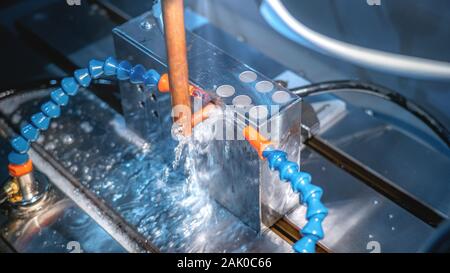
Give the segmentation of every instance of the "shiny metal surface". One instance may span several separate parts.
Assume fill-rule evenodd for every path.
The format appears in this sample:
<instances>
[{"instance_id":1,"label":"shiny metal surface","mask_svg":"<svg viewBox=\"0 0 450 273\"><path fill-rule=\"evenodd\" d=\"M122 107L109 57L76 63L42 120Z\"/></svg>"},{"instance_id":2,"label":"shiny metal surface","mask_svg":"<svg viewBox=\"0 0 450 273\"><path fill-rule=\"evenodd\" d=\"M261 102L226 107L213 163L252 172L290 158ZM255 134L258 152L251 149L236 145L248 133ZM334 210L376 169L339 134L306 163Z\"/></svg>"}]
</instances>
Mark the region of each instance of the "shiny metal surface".
<instances>
[{"instance_id":1,"label":"shiny metal surface","mask_svg":"<svg viewBox=\"0 0 450 273\"><path fill-rule=\"evenodd\" d=\"M390 180L393 184L434 209L448 218L450 211L450 159L448 155L448 149L437 149L400 127L388 124L372 110L365 111L353 108L352 113L341 120L334 126L322 134L321 138L371 169Z\"/></svg>"},{"instance_id":2,"label":"shiny metal surface","mask_svg":"<svg viewBox=\"0 0 450 273\"><path fill-rule=\"evenodd\" d=\"M430 236L434 229L397 205L382 195L371 189L306 146L302 151L302 169L312 174L315 183L324 189L323 201L329 210L329 214L324 223L325 238L320 243L333 252L367 253L388 252L417 252ZM287 217L291 222L301 227L306 223L305 216L305 208L301 207L291 213Z\"/></svg>"},{"instance_id":3,"label":"shiny metal surface","mask_svg":"<svg viewBox=\"0 0 450 273\"><path fill-rule=\"evenodd\" d=\"M199 183L208 187L212 197L257 232L273 224L287 212L298 205L298 197L290 191L289 185L280 182L276 174L269 171L265 163L259 159L257 154L242 137L242 129L249 124L255 127L285 150L291 151L290 160L299 162L299 151L296 147L300 144L300 119L301 113L300 100L285 88L226 54L221 50L191 32L187 32L187 41L190 82L210 93L210 97L216 98L216 103L222 106L222 113L214 124L209 124L200 129L214 132L214 138L203 143L199 143L203 148L192 153L194 160L193 167L198 174L197 179ZM147 24L157 25L151 15L145 14L115 29L115 45L118 57L158 68L160 72L165 71L166 55L161 31L156 27L145 30L139 27L144 20ZM163 134L157 137L169 137L160 121L155 123L155 117L148 119L149 113L164 113L171 113L170 104L166 103L168 94L161 95L153 88L148 89L134 88L128 85L121 85L121 92L126 123L130 129L150 142L155 140L148 136L159 130ZM250 103L245 107L232 107L243 95ZM278 99L280 93L284 98Z\"/></svg>"},{"instance_id":4,"label":"shiny metal surface","mask_svg":"<svg viewBox=\"0 0 450 273\"><path fill-rule=\"evenodd\" d=\"M43 135L31 154L36 166L43 172L54 179L53 183L71 198L122 245L127 245L119 238L135 238L135 244L139 242L129 230L117 230L117 222L103 220L109 217L113 211L118 218L125 220L124 225L134 229L142 238L162 251L169 252L292 252L291 246L269 230L258 234L209 197L207 191L189 174L191 161L185 155L199 146L179 144L171 138L158 139L153 135L154 142L147 142L126 128L123 119L103 102L88 92L81 92L65 110L65 114L51 125L48 132ZM16 126L22 117L33 113L39 105L40 96L34 96L28 101L17 101L14 107L0 108ZM73 181L68 181L68 176L79 182L79 188L74 187ZM163 122L170 127L171 120L168 115ZM46 96L46 91L42 91L41 97ZM61 175L62 171L68 174Z\"/></svg>"},{"instance_id":5,"label":"shiny metal surface","mask_svg":"<svg viewBox=\"0 0 450 273\"><path fill-rule=\"evenodd\" d=\"M92 193L84 189L83 185L61 166L54 162L45 151L36 147L39 152L32 150L29 152L33 159L34 165L45 171L48 176L52 177L52 183L61 190L61 192L69 196L78 207L110 235L125 251L134 253L139 252L157 252L158 250L152 245L147 242L133 227L129 227L123 219L102 202Z\"/></svg>"},{"instance_id":6,"label":"shiny metal surface","mask_svg":"<svg viewBox=\"0 0 450 273\"><path fill-rule=\"evenodd\" d=\"M10 214L7 222L1 226L1 234L12 246L16 252L51 253L104 252L124 252L124 249L115 241L88 216L81 210L75 207L69 199L65 198L57 201L52 201L51 206L46 206L46 208L31 214L30 213L13 215Z\"/></svg>"}]
</instances>

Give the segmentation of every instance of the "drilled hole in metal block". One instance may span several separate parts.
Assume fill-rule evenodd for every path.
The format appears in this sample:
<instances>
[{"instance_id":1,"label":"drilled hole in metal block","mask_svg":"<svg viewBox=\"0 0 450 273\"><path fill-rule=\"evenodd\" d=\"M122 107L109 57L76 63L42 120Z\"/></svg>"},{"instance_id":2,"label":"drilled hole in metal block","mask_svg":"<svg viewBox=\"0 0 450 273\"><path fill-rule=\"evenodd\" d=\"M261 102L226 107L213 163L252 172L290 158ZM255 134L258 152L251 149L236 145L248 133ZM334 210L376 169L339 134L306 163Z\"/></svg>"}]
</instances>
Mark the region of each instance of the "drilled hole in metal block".
<instances>
[{"instance_id":1,"label":"drilled hole in metal block","mask_svg":"<svg viewBox=\"0 0 450 273\"><path fill-rule=\"evenodd\" d=\"M143 101L139 101L139 103L138 103L140 108L145 108L145 102Z\"/></svg>"},{"instance_id":2,"label":"drilled hole in metal block","mask_svg":"<svg viewBox=\"0 0 450 273\"><path fill-rule=\"evenodd\" d=\"M159 114L158 111L154 110L152 112L155 117L158 118L159 118Z\"/></svg>"},{"instance_id":3,"label":"drilled hole in metal block","mask_svg":"<svg viewBox=\"0 0 450 273\"><path fill-rule=\"evenodd\" d=\"M288 92L284 91L276 91L272 96L272 100L277 103L279 104L283 104L289 102L292 98Z\"/></svg>"},{"instance_id":4,"label":"drilled hole in metal block","mask_svg":"<svg viewBox=\"0 0 450 273\"><path fill-rule=\"evenodd\" d=\"M234 98L232 102L234 103L232 104L238 107L243 107L251 105L252 101L252 100L249 96L245 95L239 95Z\"/></svg>"},{"instance_id":5,"label":"drilled hole in metal block","mask_svg":"<svg viewBox=\"0 0 450 273\"><path fill-rule=\"evenodd\" d=\"M267 81L259 81L255 86L255 87L258 92L265 93L272 91L274 89L274 85L271 82Z\"/></svg>"},{"instance_id":6,"label":"drilled hole in metal block","mask_svg":"<svg viewBox=\"0 0 450 273\"><path fill-rule=\"evenodd\" d=\"M251 71L243 71L239 76L239 78L242 82L247 83L251 83L257 80L257 74L255 72Z\"/></svg>"}]
</instances>

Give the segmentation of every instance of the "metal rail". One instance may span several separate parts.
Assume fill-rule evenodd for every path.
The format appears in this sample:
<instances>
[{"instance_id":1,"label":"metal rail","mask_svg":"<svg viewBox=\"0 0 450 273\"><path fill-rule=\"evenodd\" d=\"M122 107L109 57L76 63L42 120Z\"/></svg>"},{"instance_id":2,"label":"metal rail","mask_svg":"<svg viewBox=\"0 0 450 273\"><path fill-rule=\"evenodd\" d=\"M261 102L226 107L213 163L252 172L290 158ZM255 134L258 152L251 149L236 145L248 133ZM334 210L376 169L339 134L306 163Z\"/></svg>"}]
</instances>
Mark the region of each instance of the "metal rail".
<instances>
[{"instance_id":1,"label":"metal rail","mask_svg":"<svg viewBox=\"0 0 450 273\"><path fill-rule=\"evenodd\" d=\"M431 207L421 202L414 197L397 186L386 178L368 168L355 160L338 149L328 144L319 137L315 136L307 140L305 144L339 167L358 179L359 180L383 195L421 220L433 227L438 226L446 217Z\"/></svg>"},{"instance_id":2,"label":"metal rail","mask_svg":"<svg viewBox=\"0 0 450 273\"><path fill-rule=\"evenodd\" d=\"M302 237L300 234L300 229L294 224L287 219L283 218L280 220L270 228L273 232L279 236L287 242L292 245L296 242L300 240ZM316 246L316 253L329 253L332 251L325 247L319 242Z\"/></svg>"}]
</instances>

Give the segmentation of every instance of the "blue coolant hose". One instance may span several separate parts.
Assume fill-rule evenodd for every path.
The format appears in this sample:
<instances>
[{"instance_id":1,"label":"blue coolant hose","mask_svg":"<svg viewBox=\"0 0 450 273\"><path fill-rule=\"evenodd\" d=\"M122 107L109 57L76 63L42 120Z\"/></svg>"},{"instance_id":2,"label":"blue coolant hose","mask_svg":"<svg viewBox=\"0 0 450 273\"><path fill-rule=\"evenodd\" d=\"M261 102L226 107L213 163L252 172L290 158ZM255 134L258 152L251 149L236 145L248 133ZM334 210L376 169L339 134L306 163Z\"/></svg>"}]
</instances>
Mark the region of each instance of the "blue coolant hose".
<instances>
[{"instance_id":1,"label":"blue coolant hose","mask_svg":"<svg viewBox=\"0 0 450 273\"><path fill-rule=\"evenodd\" d=\"M33 115L30 122L22 126L20 131L20 135L12 138L10 142L13 150L9 153L8 158L10 164L17 166L22 165L28 162L29 158L28 152L32 142L36 141L39 137L40 133L48 129L50 124L51 119L58 118L61 114L61 107L65 106L69 103L70 97L75 96L78 92L80 87L88 88L93 79L97 79L103 76L114 76L119 80L129 80L134 84L157 85L161 75L153 69L147 70L144 66L140 65L133 66L127 61L118 61L112 57L108 57L105 61L101 61L93 59L89 63L88 68L80 69L76 70L73 77L68 77L63 79L59 88L51 92L50 98L47 102L43 103L40 109L41 111Z\"/></svg>"}]
</instances>

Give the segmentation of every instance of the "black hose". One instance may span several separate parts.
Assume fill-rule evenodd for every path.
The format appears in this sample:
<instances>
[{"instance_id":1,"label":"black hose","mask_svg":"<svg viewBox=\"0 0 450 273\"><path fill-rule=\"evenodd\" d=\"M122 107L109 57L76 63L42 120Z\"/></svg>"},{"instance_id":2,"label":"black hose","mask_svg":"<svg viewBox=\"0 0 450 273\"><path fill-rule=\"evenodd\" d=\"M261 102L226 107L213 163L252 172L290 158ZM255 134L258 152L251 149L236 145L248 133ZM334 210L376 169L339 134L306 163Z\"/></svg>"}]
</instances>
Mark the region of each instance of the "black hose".
<instances>
[{"instance_id":1,"label":"black hose","mask_svg":"<svg viewBox=\"0 0 450 273\"><path fill-rule=\"evenodd\" d=\"M406 110L422 121L450 148L450 131L440 122L425 110L418 105L397 92L375 84L365 82L350 80L344 80L342 81L332 81L319 83L296 88L289 89L295 94L301 97L305 97L325 93L332 93L350 91L363 93L381 98L392 102Z\"/></svg>"}]
</instances>

